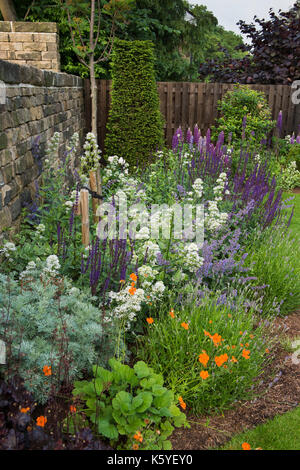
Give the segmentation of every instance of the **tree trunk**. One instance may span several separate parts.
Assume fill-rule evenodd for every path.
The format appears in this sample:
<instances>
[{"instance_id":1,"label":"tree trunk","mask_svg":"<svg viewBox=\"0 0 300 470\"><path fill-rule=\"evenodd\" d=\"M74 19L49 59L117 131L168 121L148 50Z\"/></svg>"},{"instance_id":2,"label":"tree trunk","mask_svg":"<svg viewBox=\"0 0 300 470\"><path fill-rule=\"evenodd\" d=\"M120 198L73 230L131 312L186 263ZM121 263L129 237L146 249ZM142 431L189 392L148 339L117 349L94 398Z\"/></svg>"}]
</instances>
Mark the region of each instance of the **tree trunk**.
<instances>
[{"instance_id":1,"label":"tree trunk","mask_svg":"<svg viewBox=\"0 0 300 470\"><path fill-rule=\"evenodd\" d=\"M97 93L97 84L95 76L94 54L91 54L90 59L89 65L90 71L90 78L91 100L91 126L92 132L95 136L97 141L97 108L98 104ZM102 195L102 191L101 174L99 167L96 172L96 183L97 187L94 190L98 192L99 195ZM95 208L100 204L99 201L95 201Z\"/></svg>"},{"instance_id":2,"label":"tree trunk","mask_svg":"<svg viewBox=\"0 0 300 470\"><path fill-rule=\"evenodd\" d=\"M4 21L17 21L17 17L14 5L13 0L0 0L0 10L2 14Z\"/></svg>"},{"instance_id":3,"label":"tree trunk","mask_svg":"<svg viewBox=\"0 0 300 470\"><path fill-rule=\"evenodd\" d=\"M90 71L91 94L91 124L92 132L97 138L97 83L95 77L95 69L94 58L94 54L91 54L90 59L89 65Z\"/></svg>"}]
</instances>

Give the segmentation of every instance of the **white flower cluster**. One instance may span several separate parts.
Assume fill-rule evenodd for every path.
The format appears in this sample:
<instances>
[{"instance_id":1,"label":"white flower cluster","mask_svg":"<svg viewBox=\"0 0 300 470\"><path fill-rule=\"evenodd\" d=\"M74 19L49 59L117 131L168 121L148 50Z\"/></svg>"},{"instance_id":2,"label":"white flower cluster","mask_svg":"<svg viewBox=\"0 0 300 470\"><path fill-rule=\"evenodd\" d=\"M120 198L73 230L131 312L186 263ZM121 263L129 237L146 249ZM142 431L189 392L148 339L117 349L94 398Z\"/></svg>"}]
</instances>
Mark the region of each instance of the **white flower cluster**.
<instances>
[{"instance_id":1,"label":"white flower cluster","mask_svg":"<svg viewBox=\"0 0 300 470\"><path fill-rule=\"evenodd\" d=\"M112 307L110 311L105 315L104 321L108 323L112 322L116 320L122 321L126 330L130 329L132 323L136 318L136 314L141 311L143 302L152 304L154 302L160 301L165 291L165 286L162 281L152 282L141 279L142 288L131 287L127 284L118 292L110 292L109 297ZM139 268L139 274L144 273L144 278L148 271L151 278L154 273L149 271L147 266Z\"/></svg>"},{"instance_id":2,"label":"white flower cluster","mask_svg":"<svg viewBox=\"0 0 300 470\"><path fill-rule=\"evenodd\" d=\"M203 183L202 179L199 178L195 180L193 185L192 186L197 197L200 198L202 197L203 193Z\"/></svg>"},{"instance_id":3,"label":"white flower cluster","mask_svg":"<svg viewBox=\"0 0 300 470\"><path fill-rule=\"evenodd\" d=\"M45 231L45 225L43 224L39 224L36 228L36 234L37 238L43 239L41 238L43 238L43 234Z\"/></svg>"},{"instance_id":4,"label":"white flower cluster","mask_svg":"<svg viewBox=\"0 0 300 470\"><path fill-rule=\"evenodd\" d=\"M157 256L160 252L160 248L159 245L151 240L149 240L144 243L143 244L138 251L139 257L145 256L147 252L147 263L154 265L155 265L157 260Z\"/></svg>"},{"instance_id":5,"label":"white flower cluster","mask_svg":"<svg viewBox=\"0 0 300 470\"><path fill-rule=\"evenodd\" d=\"M58 167L59 160L58 153L61 136L61 133L57 132L55 132L53 136L50 140L45 152L45 157L46 157L44 161L46 167L46 171L51 169L56 170Z\"/></svg>"},{"instance_id":6,"label":"white flower cluster","mask_svg":"<svg viewBox=\"0 0 300 470\"><path fill-rule=\"evenodd\" d=\"M226 222L228 218L228 214L226 213L221 213L218 208L217 202L216 200L214 201L208 201L208 215L206 215L205 219L205 223L208 230L214 231L222 227Z\"/></svg>"},{"instance_id":7,"label":"white flower cluster","mask_svg":"<svg viewBox=\"0 0 300 470\"><path fill-rule=\"evenodd\" d=\"M183 265L184 269L192 273L195 273L203 264L204 260L199 254L199 248L196 243L187 243L183 245L179 245L179 252Z\"/></svg>"},{"instance_id":8,"label":"white flower cluster","mask_svg":"<svg viewBox=\"0 0 300 470\"><path fill-rule=\"evenodd\" d=\"M14 243L10 242L6 242L0 251L0 254L4 255L9 262L13 262L12 255L16 250L16 247Z\"/></svg>"},{"instance_id":9,"label":"white flower cluster","mask_svg":"<svg viewBox=\"0 0 300 470\"><path fill-rule=\"evenodd\" d=\"M56 276L61 266L60 265L58 257L55 255L50 255L46 260L46 265L43 270L43 273L52 276Z\"/></svg>"},{"instance_id":10,"label":"white flower cluster","mask_svg":"<svg viewBox=\"0 0 300 470\"><path fill-rule=\"evenodd\" d=\"M81 173L86 176L89 176L89 171L96 171L100 164L101 152L98 146L96 138L94 134L90 132L86 135L86 139L84 145L84 155L80 157L81 169Z\"/></svg>"},{"instance_id":11,"label":"white flower cluster","mask_svg":"<svg viewBox=\"0 0 300 470\"><path fill-rule=\"evenodd\" d=\"M116 320L120 320L125 322L125 329L129 329L131 324L135 319L137 313L141 311L142 303L146 301L145 291L141 288L137 289L133 295L130 294L128 285L126 286L119 292L110 292L109 297L111 301L115 305L106 315L104 319L105 322L109 323Z\"/></svg>"},{"instance_id":12,"label":"white flower cluster","mask_svg":"<svg viewBox=\"0 0 300 470\"><path fill-rule=\"evenodd\" d=\"M288 191L300 185L300 173L297 169L297 165L295 160L289 163L289 164L276 179L278 186L284 190Z\"/></svg>"},{"instance_id":13,"label":"white flower cluster","mask_svg":"<svg viewBox=\"0 0 300 470\"><path fill-rule=\"evenodd\" d=\"M79 135L76 131L72 136L69 142L66 147L66 149L68 152L75 153L77 148L79 144Z\"/></svg>"},{"instance_id":14,"label":"white flower cluster","mask_svg":"<svg viewBox=\"0 0 300 470\"><path fill-rule=\"evenodd\" d=\"M255 164L257 164L259 167L261 163L261 158L259 154L255 154L254 156L254 160Z\"/></svg>"},{"instance_id":15,"label":"white flower cluster","mask_svg":"<svg viewBox=\"0 0 300 470\"><path fill-rule=\"evenodd\" d=\"M216 182L217 184L218 185L214 187L213 190L215 196L215 200L218 201L222 201L222 197L227 180L227 176L224 172L220 174ZM229 192L230 191L226 190L225 194L229 194Z\"/></svg>"},{"instance_id":16,"label":"white flower cluster","mask_svg":"<svg viewBox=\"0 0 300 470\"><path fill-rule=\"evenodd\" d=\"M34 261L30 261L27 265L26 269L20 273L19 278L21 280L23 280L29 277L32 277L33 273L36 271L37 267L36 263Z\"/></svg>"}]
</instances>

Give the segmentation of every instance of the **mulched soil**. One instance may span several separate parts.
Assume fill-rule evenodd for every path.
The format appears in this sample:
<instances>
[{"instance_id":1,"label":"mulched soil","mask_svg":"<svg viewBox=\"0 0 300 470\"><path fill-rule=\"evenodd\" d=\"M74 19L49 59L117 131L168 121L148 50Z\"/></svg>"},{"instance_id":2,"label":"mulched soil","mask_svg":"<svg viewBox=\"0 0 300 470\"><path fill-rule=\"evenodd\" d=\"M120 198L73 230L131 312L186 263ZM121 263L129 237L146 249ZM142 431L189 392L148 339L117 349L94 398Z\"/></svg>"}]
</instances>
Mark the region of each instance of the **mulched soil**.
<instances>
[{"instance_id":1,"label":"mulched soil","mask_svg":"<svg viewBox=\"0 0 300 470\"><path fill-rule=\"evenodd\" d=\"M224 445L233 435L255 427L264 422L288 411L299 405L300 401L300 365L292 364L291 355L279 343L272 353L272 359L264 373L263 382L258 385L256 390L258 398L249 401L236 403L233 409L225 411L223 415L209 416L188 416L191 425L191 429L176 429L171 438L173 450L203 450ZM284 319L276 319L274 327L278 335L283 339L300 337L300 309Z\"/></svg>"}]
</instances>

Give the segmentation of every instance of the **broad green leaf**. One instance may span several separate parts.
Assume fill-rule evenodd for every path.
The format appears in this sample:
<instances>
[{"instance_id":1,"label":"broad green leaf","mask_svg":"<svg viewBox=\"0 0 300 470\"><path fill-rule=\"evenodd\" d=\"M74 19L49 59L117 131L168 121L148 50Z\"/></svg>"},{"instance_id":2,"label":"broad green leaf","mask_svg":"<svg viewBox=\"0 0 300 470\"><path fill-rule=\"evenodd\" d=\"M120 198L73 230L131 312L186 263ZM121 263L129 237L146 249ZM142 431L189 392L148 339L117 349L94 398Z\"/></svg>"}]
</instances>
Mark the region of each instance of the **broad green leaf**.
<instances>
[{"instance_id":1,"label":"broad green leaf","mask_svg":"<svg viewBox=\"0 0 300 470\"><path fill-rule=\"evenodd\" d=\"M149 377L151 372L150 368L147 365L144 361L138 361L134 366L134 371L135 371L138 378L140 378Z\"/></svg>"},{"instance_id":2,"label":"broad green leaf","mask_svg":"<svg viewBox=\"0 0 300 470\"><path fill-rule=\"evenodd\" d=\"M153 405L157 408L171 407L170 406L170 405L174 399L174 395L172 391L168 390L162 395L154 398Z\"/></svg>"},{"instance_id":3,"label":"broad green leaf","mask_svg":"<svg viewBox=\"0 0 300 470\"><path fill-rule=\"evenodd\" d=\"M97 423L98 431L100 433L106 437L110 439L117 439L119 435L118 430L116 426L105 419L99 419Z\"/></svg>"},{"instance_id":4,"label":"broad green leaf","mask_svg":"<svg viewBox=\"0 0 300 470\"><path fill-rule=\"evenodd\" d=\"M165 440L164 442L163 440L162 447L163 445L163 450L172 450L172 446L171 441L167 440Z\"/></svg>"},{"instance_id":5,"label":"broad green leaf","mask_svg":"<svg viewBox=\"0 0 300 470\"><path fill-rule=\"evenodd\" d=\"M115 410L119 410L125 415L129 413L131 411L132 407L131 405L132 401L132 395L127 392L123 391L120 391L112 401L112 405Z\"/></svg>"},{"instance_id":6,"label":"broad green leaf","mask_svg":"<svg viewBox=\"0 0 300 470\"><path fill-rule=\"evenodd\" d=\"M142 398L142 404L138 407L136 408L136 412L138 413L142 413L148 409L151 405L153 400L153 396L151 392L143 391L145 392L140 392L138 396L140 398Z\"/></svg>"}]
</instances>

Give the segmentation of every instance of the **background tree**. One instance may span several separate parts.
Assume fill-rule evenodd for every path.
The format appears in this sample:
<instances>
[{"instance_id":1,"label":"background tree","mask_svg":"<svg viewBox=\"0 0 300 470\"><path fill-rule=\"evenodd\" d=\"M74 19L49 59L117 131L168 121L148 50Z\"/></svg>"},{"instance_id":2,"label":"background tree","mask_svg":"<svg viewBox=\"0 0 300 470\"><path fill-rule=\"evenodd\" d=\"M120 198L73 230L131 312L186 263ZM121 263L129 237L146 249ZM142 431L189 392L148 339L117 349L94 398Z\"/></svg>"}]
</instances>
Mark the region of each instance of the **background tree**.
<instances>
[{"instance_id":1,"label":"background tree","mask_svg":"<svg viewBox=\"0 0 300 470\"><path fill-rule=\"evenodd\" d=\"M16 12L13 0L0 0L0 10L4 20L7 21L15 21L17 18Z\"/></svg>"},{"instance_id":2,"label":"background tree","mask_svg":"<svg viewBox=\"0 0 300 470\"><path fill-rule=\"evenodd\" d=\"M269 13L270 17L269 20L254 18L255 23L247 24L243 21L238 22L241 32L246 35L251 40L251 44L240 46L240 50L246 54L242 59L233 59L229 52L223 51L227 54L225 60L211 60L201 65L199 72L199 78L203 79L209 76L211 81L226 82L232 83L237 82L243 83L278 84L290 84L300 76L300 33L299 2L296 2L292 8L286 12L281 11L277 14L271 9Z\"/></svg>"},{"instance_id":3,"label":"background tree","mask_svg":"<svg viewBox=\"0 0 300 470\"><path fill-rule=\"evenodd\" d=\"M212 58L224 58L225 54L219 47L219 43L228 50L233 58L242 58L246 53L234 50L235 46L243 44L242 37L219 26L216 17L203 6L193 6L186 0L136 0L130 11L122 13L122 19L115 18L116 34L120 39L131 40L150 40L154 43L155 66L156 81L177 81L198 80L198 70L201 63ZM89 69L81 62L77 58L70 35L67 12L61 8L62 0L24 0L16 3L16 8L18 19L32 21L53 21L58 23L60 34L60 43L61 65L62 71L79 75L83 77L89 77ZM109 36L111 28L112 17L103 13L101 20L101 30L99 40L102 46L106 44L106 40ZM110 59L95 64L95 77L111 79ZM90 8L90 0L69 0L70 5L79 5L86 10ZM109 0L100 0L101 9ZM194 12L196 19L192 16L192 24L189 12ZM86 15L77 15L82 19Z\"/></svg>"}]
</instances>

